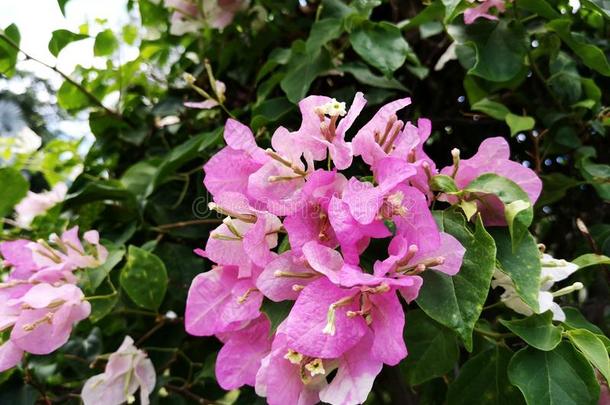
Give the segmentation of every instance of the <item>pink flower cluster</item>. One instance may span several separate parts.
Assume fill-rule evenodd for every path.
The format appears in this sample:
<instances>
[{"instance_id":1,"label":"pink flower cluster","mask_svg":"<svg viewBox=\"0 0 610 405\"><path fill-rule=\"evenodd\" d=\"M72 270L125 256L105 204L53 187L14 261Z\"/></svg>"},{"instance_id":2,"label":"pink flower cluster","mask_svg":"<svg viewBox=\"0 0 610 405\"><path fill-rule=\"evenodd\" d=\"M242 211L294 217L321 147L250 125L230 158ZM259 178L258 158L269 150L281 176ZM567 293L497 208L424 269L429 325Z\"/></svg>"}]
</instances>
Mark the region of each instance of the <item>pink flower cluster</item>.
<instances>
[{"instance_id":1,"label":"pink flower cluster","mask_svg":"<svg viewBox=\"0 0 610 405\"><path fill-rule=\"evenodd\" d=\"M78 227L74 227L60 235L51 235L48 242L41 240L34 242L22 239L0 243L0 253L4 260L4 267L11 268L10 272L0 285L0 332L11 329L9 339L0 345L0 371L12 368L20 362L24 352L41 355L51 353L67 342L74 324L88 317L91 309L81 290L76 284L77 280L74 271L78 269L100 266L106 259L109 252L99 243L98 231L89 231L84 233L82 243L78 235Z\"/></svg>"},{"instance_id":2,"label":"pink flower cluster","mask_svg":"<svg viewBox=\"0 0 610 405\"><path fill-rule=\"evenodd\" d=\"M227 390L250 384L272 404L312 404L322 401L333 404L354 404L364 402L384 364L396 365L408 355L403 335L405 316L399 297L410 303L417 297L423 281L421 273L432 269L453 276L460 270L464 249L457 239L438 229L429 207L434 195L428 184L433 175L449 171L460 188L480 174L492 172L507 176L525 189L534 202L542 186L534 173L508 158L508 146L502 138L487 139L473 158L461 161L459 166L440 170L422 149L432 129L428 119L404 123L396 113L411 103L408 97L384 105L348 142L345 137L367 103L359 92L348 111L345 104L324 96L310 96L299 103L303 122L295 133L280 126L271 139L272 149L259 148L250 129L234 120L227 120L224 135L227 145L206 163L204 184L215 199L210 208L226 216L222 224L211 233L204 250L195 251L217 264L211 271L197 275L190 288L185 317L186 330L194 336L215 336L225 343L217 358L216 371L219 384ZM272 302L295 301L288 315L273 332L267 315L260 311L264 299ZM371 264L360 260L372 239L389 240L386 257ZM338 170L355 170L354 157L360 157L370 170L367 177L347 177ZM315 168L318 161L328 168Z\"/></svg>"}]
</instances>

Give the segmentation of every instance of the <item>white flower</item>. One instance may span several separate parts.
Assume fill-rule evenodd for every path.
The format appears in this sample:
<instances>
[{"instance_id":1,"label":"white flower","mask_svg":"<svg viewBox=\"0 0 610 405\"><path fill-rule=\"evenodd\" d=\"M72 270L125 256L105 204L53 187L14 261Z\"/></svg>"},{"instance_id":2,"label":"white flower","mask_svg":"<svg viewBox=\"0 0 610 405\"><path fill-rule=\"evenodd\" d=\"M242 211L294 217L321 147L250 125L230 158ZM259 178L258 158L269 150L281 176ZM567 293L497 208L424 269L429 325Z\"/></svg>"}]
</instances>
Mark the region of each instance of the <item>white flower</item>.
<instances>
[{"instance_id":1,"label":"white flower","mask_svg":"<svg viewBox=\"0 0 610 405\"><path fill-rule=\"evenodd\" d=\"M538 297L539 309L539 313L543 313L549 310L553 312L553 320L558 321L565 321L565 314L559 305L554 302L554 298L582 289L583 287L582 283L577 282L569 286L554 292L550 292L551 287L557 282L567 278L579 268L577 265L562 259L556 259L548 254L541 255L541 272L540 289ZM491 285L494 288L500 287L504 289L501 299L504 304L516 312L530 317L534 312L519 296L516 291L513 281L506 275L496 268Z\"/></svg>"},{"instance_id":2,"label":"white flower","mask_svg":"<svg viewBox=\"0 0 610 405\"><path fill-rule=\"evenodd\" d=\"M119 405L126 402L132 404L135 400L134 393L140 388L140 404L149 405L149 396L154 388L156 381L156 374L153 364L144 352L136 348L131 337L126 336L118 350L110 356L104 372L88 379L83 388L81 395L84 405Z\"/></svg>"},{"instance_id":3,"label":"white flower","mask_svg":"<svg viewBox=\"0 0 610 405\"><path fill-rule=\"evenodd\" d=\"M49 191L38 193L34 193L29 191L25 198L20 201L15 207L16 214L16 222L21 228L26 228L31 224L35 217L47 211L58 203L63 201L67 193L67 188L66 184L59 182Z\"/></svg>"}]
</instances>

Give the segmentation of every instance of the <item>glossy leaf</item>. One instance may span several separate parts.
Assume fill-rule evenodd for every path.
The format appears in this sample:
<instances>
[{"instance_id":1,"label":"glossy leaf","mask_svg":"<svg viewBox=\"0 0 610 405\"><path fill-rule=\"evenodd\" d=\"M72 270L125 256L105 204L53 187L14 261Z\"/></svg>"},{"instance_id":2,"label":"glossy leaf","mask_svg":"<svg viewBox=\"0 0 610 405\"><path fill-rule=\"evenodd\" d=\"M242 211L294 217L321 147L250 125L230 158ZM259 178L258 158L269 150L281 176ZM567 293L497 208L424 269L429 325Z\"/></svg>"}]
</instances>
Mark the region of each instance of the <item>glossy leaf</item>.
<instances>
[{"instance_id":1,"label":"glossy leaf","mask_svg":"<svg viewBox=\"0 0 610 405\"><path fill-rule=\"evenodd\" d=\"M583 356L574 349L571 344L564 342L557 346L553 351L545 352L530 347L522 349L511 359L508 369L509 380L521 390L525 397L528 405L596 405L599 395L599 387L592 368Z\"/></svg>"},{"instance_id":2,"label":"glossy leaf","mask_svg":"<svg viewBox=\"0 0 610 405\"><path fill-rule=\"evenodd\" d=\"M132 301L141 307L152 310L157 310L161 304L165 295L168 281L166 268L163 262L154 254L140 248L133 246L129 246L126 264L121 271L120 278L121 285Z\"/></svg>"},{"instance_id":3,"label":"glossy leaf","mask_svg":"<svg viewBox=\"0 0 610 405\"><path fill-rule=\"evenodd\" d=\"M459 353L456 335L445 327L431 319L421 310L407 312L407 324L404 334L405 340L408 344L409 355L401 364L401 368L405 374L410 385L418 385L429 380L443 375L452 369L458 359Z\"/></svg>"},{"instance_id":4,"label":"glossy leaf","mask_svg":"<svg viewBox=\"0 0 610 405\"><path fill-rule=\"evenodd\" d=\"M513 353L505 347L499 345L494 348L488 349L469 359L463 364L457 377L449 386L448 395L448 405L468 405L474 403L484 405L509 404L516 405L524 403L523 397L516 387L508 381L507 367Z\"/></svg>"},{"instance_id":5,"label":"glossy leaf","mask_svg":"<svg viewBox=\"0 0 610 405\"><path fill-rule=\"evenodd\" d=\"M350 35L350 41L354 49L366 62L375 67L387 76L389 76L404 64L410 49L409 45L403 37L401 31L394 25L386 22L378 23L365 22L352 31Z\"/></svg>"},{"instance_id":6,"label":"glossy leaf","mask_svg":"<svg viewBox=\"0 0 610 405\"><path fill-rule=\"evenodd\" d=\"M0 198L0 218L5 216L11 212L14 206L22 200L26 195L29 188L29 184L19 171L9 167L0 168L0 183L2 186L2 198Z\"/></svg>"},{"instance_id":7,"label":"glossy leaf","mask_svg":"<svg viewBox=\"0 0 610 405\"><path fill-rule=\"evenodd\" d=\"M506 320L500 320L500 323L524 340L529 345L543 351L553 350L561 341L563 328L553 325L552 320L552 313L548 311L542 314L529 316L523 319L514 320L510 321Z\"/></svg>"},{"instance_id":8,"label":"glossy leaf","mask_svg":"<svg viewBox=\"0 0 610 405\"><path fill-rule=\"evenodd\" d=\"M89 37L86 35L74 33L68 30L61 29L53 32L52 37L49 43L48 48L52 55L57 56L61 51L64 48L71 43L84 39Z\"/></svg>"},{"instance_id":9,"label":"glossy leaf","mask_svg":"<svg viewBox=\"0 0 610 405\"><path fill-rule=\"evenodd\" d=\"M480 218L477 219L476 228L473 233L467 226L464 218L461 214L453 213L438 213L441 228L458 239L461 244L465 247L466 251L460 271L457 275L450 277L435 271L427 271L423 273L424 282L417 300L418 304L429 317L457 332L468 350L472 350L472 332L475 324L480 315L488 293L489 287L495 266L495 258L496 248L493 239L485 229Z\"/></svg>"},{"instance_id":10,"label":"glossy leaf","mask_svg":"<svg viewBox=\"0 0 610 405\"><path fill-rule=\"evenodd\" d=\"M506 229L500 228L494 228L489 231L494 238L497 248L497 257L498 269L510 277L514 284L516 291L521 299L536 312L539 308L538 301L541 268L540 261L540 253L536 242L529 232L513 250L509 233Z\"/></svg>"},{"instance_id":11,"label":"glossy leaf","mask_svg":"<svg viewBox=\"0 0 610 405\"><path fill-rule=\"evenodd\" d=\"M594 367L598 369L608 382L610 382L610 362L606 348L603 342L593 333L585 329L576 329L567 332L567 336L574 345Z\"/></svg>"}]
</instances>

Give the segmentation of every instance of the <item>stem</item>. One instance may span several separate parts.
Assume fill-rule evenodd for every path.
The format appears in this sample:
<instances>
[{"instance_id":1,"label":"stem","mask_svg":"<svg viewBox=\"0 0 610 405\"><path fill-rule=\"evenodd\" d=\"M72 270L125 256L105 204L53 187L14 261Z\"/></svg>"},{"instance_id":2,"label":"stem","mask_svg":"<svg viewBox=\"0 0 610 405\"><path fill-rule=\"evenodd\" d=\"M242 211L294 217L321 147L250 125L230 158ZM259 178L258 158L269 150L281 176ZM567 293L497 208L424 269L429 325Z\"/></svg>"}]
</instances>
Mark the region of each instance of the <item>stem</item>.
<instances>
[{"instance_id":1,"label":"stem","mask_svg":"<svg viewBox=\"0 0 610 405\"><path fill-rule=\"evenodd\" d=\"M222 223L222 220L216 219L198 219L194 220L182 221L179 222L160 225L153 228L158 231L163 232L170 229L179 228L185 227L193 225L206 224L217 224Z\"/></svg>"},{"instance_id":2,"label":"stem","mask_svg":"<svg viewBox=\"0 0 610 405\"><path fill-rule=\"evenodd\" d=\"M504 339L504 338L516 336L512 333L501 333L490 331L485 330L478 328L474 328L475 332L480 334L480 335L492 338L498 340Z\"/></svg>"},{"instance_id":3,"label":"stem","mask_svg":"<svg viewBox=\"0 0 610 405\"><path fill-rule=\"evenodd\" d=\"M179 394L183 396L188 399L193 400L198 404L211 405L217 404L216 402L208 400L193 393L186 388L181 387L169 384L166 384L165 387L168 390Z\"/></svg>"},{"instance_id":4,"label":"stem","mask_svg":"<svg viewBox=\"0 0 610 405\"><path fill-rule=\"evenodd\" d=\"M105 106L99 99L83 86L68 75L56 67L51 65L32 56L20 48L18 44L8 37L4 32L0 30L0 38L7 43L7 44L23 54L26 59L32 60L54 71L64 78L68 82L74 86L88 98L92 103L106 111L107 113L125 121L123 117L117 112Z\"/></svg>"}]
</instances>

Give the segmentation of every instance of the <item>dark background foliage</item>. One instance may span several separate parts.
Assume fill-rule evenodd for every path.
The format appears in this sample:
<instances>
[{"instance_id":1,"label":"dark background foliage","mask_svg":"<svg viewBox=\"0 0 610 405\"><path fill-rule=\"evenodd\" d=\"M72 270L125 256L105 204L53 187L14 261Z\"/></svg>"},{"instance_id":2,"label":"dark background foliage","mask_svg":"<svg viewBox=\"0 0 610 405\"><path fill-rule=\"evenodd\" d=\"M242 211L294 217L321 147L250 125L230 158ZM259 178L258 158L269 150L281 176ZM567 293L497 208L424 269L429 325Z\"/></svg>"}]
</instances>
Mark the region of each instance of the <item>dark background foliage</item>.
<instances>
[{"instance_id":1,"label":"dark background foliage","mask_svg":"<svg viewBox=\"0 0 610 405\"><path fill-rule=\"evenodd\" d=\"M149 353L159 373L158 391L153 394L153 403L263 403L249 388L228 395L215 384L213 366L220 344L216 339L187 337L182 322L186 293L193 277L211 266L191 252L202 245L219 220L207 210L208 197L202 183L202 163L223 146L222 127L229 113L252 127L263 146L278 125L296 130L301 118L295 103L307 94L325 94L349 102L357 91L363 91L370 102L358 122L365 122L383 102L409 95L414 103L400 115L402 119L431 118L434 133L425 149L440 167L451 163L450 149L457 146L465 158L471 156L484 138L501 135L510 141L512 158L532 167L544 180L544 193L535 207L533 234L558 258L572 259L587 252L610 255L610 171L608 150L610 66L608 61L610 29L607 1L584 0L575 14L566 2L557 0L513 0L498 22L480 20L466 27L460 14L470 4L460 0L411 1L330 0L305 2L257 0L222 32L202 27L200 32L178 36L169 34L170 11L150 0L133 0L124 12L133 14L135 20L120 31L105 30L96 36L96 55L108 58L106 69L80 68L68 73L57 93L58 114L89 113L89 124L96 141L83 159L84 172L74 180L65 203L37 220L29 231L4 226L4 237L43 237L70 224L98 229L120 258L106 279L86 293L103 296L124 283L120 276L125 246L139 246L161 259L168 278L167 291L156 304L140 305L137 294L123 287L117 295L97 303L92 318L79 324L69 344L50 356L30 357L21 369L1 374L0 403L77 402L82 380L102 369L95 356L114 350L128 333ZM406 320L422 326L405 332L408 341L429 343L410 346L411 356L430 366L419 370L415 360L383 371L369 399L369 403L484 403L523 402L523 396L507 381L506 368L513 352L525 346L519 338L503 338L507 331L497 319L511 319L511 311L497 306L482 312L472 354L464 350L453 332L429 318L412 303ZM601 265L582 270L578 276L587 286L587 296L563 298L562 304L580 308L584 317L609 334L608 269ZM213 94L205 62L215 77L227 85L225 108L198 110L185 108L183 101L202 101L201 95L182 78L185 71L196 77L195 86ZM5 92L0 98L17 101L47 146L54 137L40 121L35 100L28 95L17 98ZM0 65L8 76L20 42L15 27L6 27L0 42ZM35 191L53 182L48 171L20 164ZM140 49L137 59L121 63L116 53L126 44ZM437 71L435 65L455 41L457 55ZM53 39L66 45L79 37L56 32ZM178 116L178 124L160 126L160 118ZM119 103L108 105L106 95L119 91ZM498 292L489 293L488 306L498 301ZM495 380L502 382L500 391L490 388ZM426 352L430 347L439 348L436 354Z\"/></svg>"}]
</instances>

